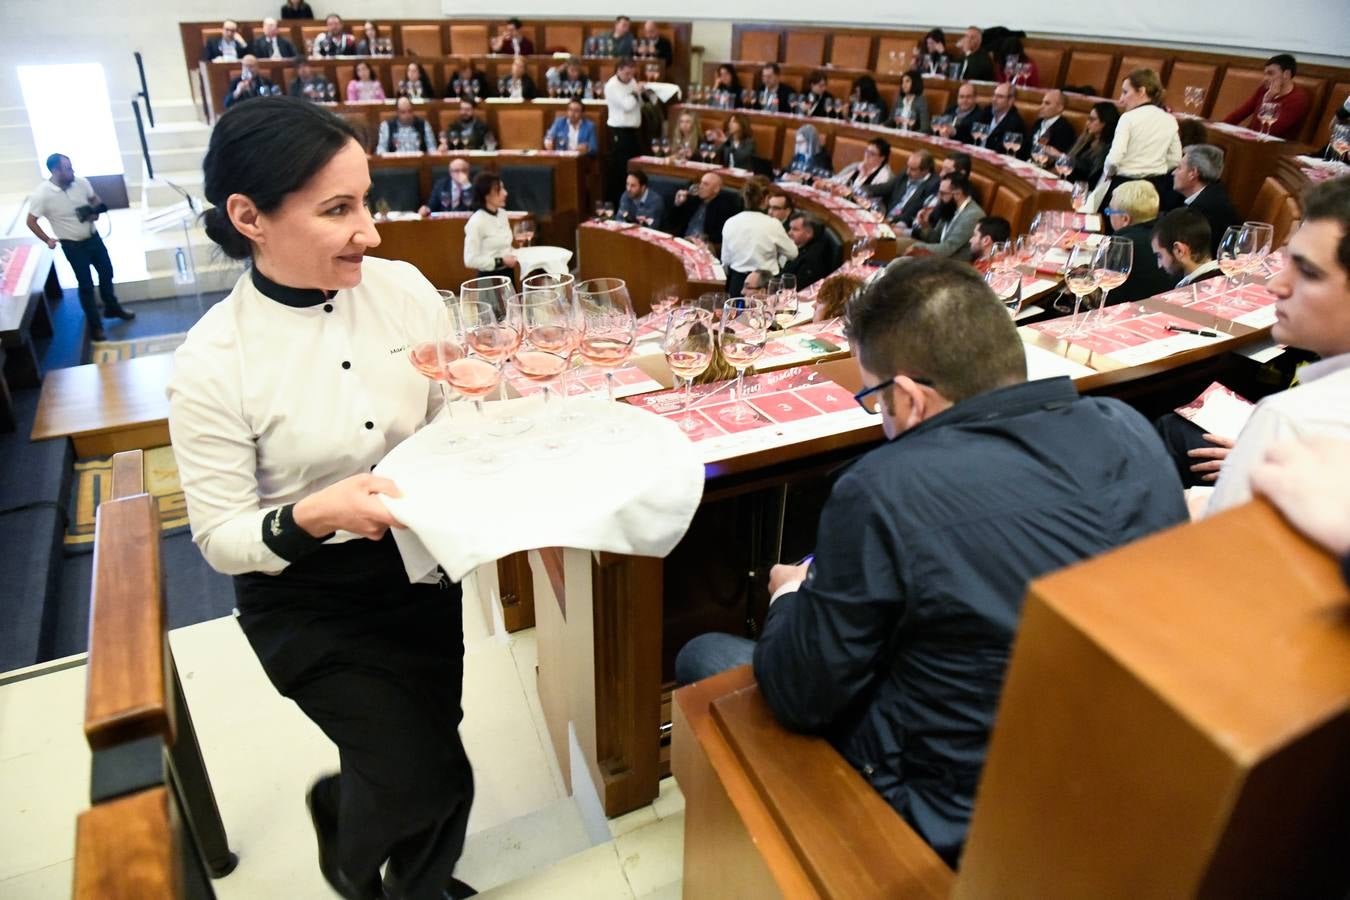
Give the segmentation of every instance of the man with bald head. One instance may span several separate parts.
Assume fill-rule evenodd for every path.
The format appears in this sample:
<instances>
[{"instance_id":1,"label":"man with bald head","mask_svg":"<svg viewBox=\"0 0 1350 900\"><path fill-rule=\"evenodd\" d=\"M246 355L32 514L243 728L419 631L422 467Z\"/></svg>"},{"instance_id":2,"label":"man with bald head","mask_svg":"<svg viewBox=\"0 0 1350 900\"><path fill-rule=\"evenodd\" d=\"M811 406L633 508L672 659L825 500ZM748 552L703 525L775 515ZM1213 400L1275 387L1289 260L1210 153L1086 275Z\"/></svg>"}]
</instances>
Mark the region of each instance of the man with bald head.
<instances>
[{"instance_id":1,"label":"man with bald head","mask_svg":"<svg viewBox=\"0 0 1350 900\"><path fill-rule=\"evenodd\" d=\"M1038 143L1054 149L1060 154L1068 153L1076 141L1077 136L1071 123L1062 116L1065 106L1065 99L1062 91L1055 88L1046 92L1042 98L1038 117L1031 130L1032 139L1023 146L1020 155L1024 159L1028 158L1033 145Z\"/></svg>"},{"instance_id":2,"label":"man with bald head","mask_svg":"<svg viewBox=\"0 0 1350 900\"><path fill-rule=\"evenodd\" d=\"M228 108L238 102L271 93L273 88L273 82L259 71L256 57L251 54L245 54L240 61L241 65L241 74L233 78L224 99L224 107Z\"/></svg>"},{"instance_id":3,"label":"man with bald head","mask_svg":"<svg viewBox=\"0 0 1350 900\"><path fill-rule=\"evenodd\" d=\"M986 120L989 124L989 134L984 146L991 151L1005 154L1009 152L1004 139L1011 134L1017 134L1021 139L1020 149L1024 149L1027 143L1025 123L1015 105L1015 89L1011 84L1001 83L995 87L991 104Z\"/></svg>"},{"instance_id":4,"label":"man with bald head","mask_svg":"<svg viewBox=\"0 0 1350 900\"><path fill-rule=\"evenodd\" d=\"M253 43L251 52L260 59L273 59L292 58L296 56L294 45L284 36L280 34L277 19L268 17L263 20L263 33Z\"/></svg>"},{"instance_id":5,"label":"man with bald head","mask_svg":"<svg viewBox=\"0 0 1350 900\"><path fill-rule=\"evenodd\" d=\"M203 61L213 61L217 60L233 62L240 59L249 52L248 44L239 36L237 23L232 20L226 20L222 25L222 33L220 37L210 39L205 43L202 56Z\"/></svg>"},{"instance_id":6,"label":"man with bald head","mask_svg":"<svg viewBox=\"0 0 1350 900\"><path fill-rule=\"evenodd\" d=\"M670 215L670 230L672 234L702 240L712 245L721 245L723 227L728 219L740 211L739 200L732 194L723 193L723 181L716 172L707 172L692 189L676 191L674 207Z\"/></svg>"},{"instance_id":7,"label":"man with bald head","mask_svg":"<svg viewBox=\"0 0 1350 900\"><path fill-rule=\"evenodd\" d=\"M645 56L661 59L667 67L673 65L673 47L669 39L662 35L656 22L649 20L642 25L641 48Z\"/></svg>"}]
</instances>

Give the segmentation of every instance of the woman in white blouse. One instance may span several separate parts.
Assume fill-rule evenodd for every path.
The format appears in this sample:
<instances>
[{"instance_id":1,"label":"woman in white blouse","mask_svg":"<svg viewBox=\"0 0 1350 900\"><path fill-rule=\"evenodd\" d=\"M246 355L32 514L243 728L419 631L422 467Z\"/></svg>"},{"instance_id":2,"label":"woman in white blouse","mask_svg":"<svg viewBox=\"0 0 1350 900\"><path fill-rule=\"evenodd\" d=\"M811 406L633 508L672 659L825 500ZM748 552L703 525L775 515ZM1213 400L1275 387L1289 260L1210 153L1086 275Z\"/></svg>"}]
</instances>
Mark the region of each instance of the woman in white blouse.
<instances>
[{"instance_id":1,"label":"woman in white blouse","mask_svg":"<svg viewBox=\"0 0 1350 900\"><path fill-rule=\"evenodd\" d=\"M513 253L514 243L512 228L505 207L508 193L499 175L484 171L473 180L473 200L475 211L470 217L465 227L464 263L466 267L476 270L478 277L496 275L513 276L517 260Z\"/></svg>"},{"instance_id":2,"label":"woman in white blouse","mask_svg":"<svg viewBox=\"0 0 1350 900\"><path fill-rule=\"evenodd\" d=\"M880 185L892 180L893 175L888 165L890 146L886 141L880 138L874 138L865 145L862 160L848 165L833 177L832 182L839 187L835 190L846 192L859 192L864 187L870 185Z\"/></svg>"},{"instance_id":3,"label":"woman in white blouse","mask_svg":"<svg viewBox=\"0 0 1350 900\"><path fill-rule=\"evenodd\" d=\"M352 80L348 82L347 91L347 102L367 102L384 101L386 97L382 84L375 76L371 65L363 60L356 64Z\"/></svg>"},{"instance_id":4,"label":"woman in white blouse","mask_svg":"<svg viewBox=\"0 0 1350 900\"><path fill-rule=\"evenodd\" d=\"M782 262L796 258L799 249L787 234L783 224L763 211L771 184L767 178L756 176L746 181L741 194L744 210L728 219L723 228L721 250L721 261L727 272L727 294L732 297L740 296L748 275L757 272L773 275L779 273Z\"/></svg>"},{"instance_id":5,"label":"woman in white blouse","mask_svg":"<svg viewBox=\"0 0 1350 900\"><path fill-rule=\"evenodd\" d=\"M1103 196L1109 197L1119 185L1131 180L1148 180L1164 199L1172 189L1169 173L1181 160L1181 149L1177 120L1162 107L1164 92L1158 75L1151 69L1141 68L1130 72L1122 82L1120 103L1125 109L1116 126L1115 134L1105 160L1102 177L1110 180Z\"/></svg>"},{"instance_id":6,"label":"woman in white blouse","mask_svg":"<svg viewBox=\"0 0 1350 900\"><path fill-rule=\"evenodd\" d=\"M451 876L463 848L474 780L459 734L463 661L460 588L435 571L408 571L388 529L401 527L379 495L399 496L396 484L369 473L388 451L424 425L441 404L439 392L408 363L407 347L435 333L446 312L434 287L410 265L366 256L381 241L364 202L371 184L366 155L351 124L327 110L295 98L264 97L236 107L215 126L204 162L207 234L231 258L252 260L228 297L207 311L178 351L168 392L170 432L196 544L214 569L234 576L239 622L270 680L338 745L341 772L317 780L306 796L319 844L319 867L330 885L343 897L467 896L469 889Z\"/></svg>"}]
</instances>

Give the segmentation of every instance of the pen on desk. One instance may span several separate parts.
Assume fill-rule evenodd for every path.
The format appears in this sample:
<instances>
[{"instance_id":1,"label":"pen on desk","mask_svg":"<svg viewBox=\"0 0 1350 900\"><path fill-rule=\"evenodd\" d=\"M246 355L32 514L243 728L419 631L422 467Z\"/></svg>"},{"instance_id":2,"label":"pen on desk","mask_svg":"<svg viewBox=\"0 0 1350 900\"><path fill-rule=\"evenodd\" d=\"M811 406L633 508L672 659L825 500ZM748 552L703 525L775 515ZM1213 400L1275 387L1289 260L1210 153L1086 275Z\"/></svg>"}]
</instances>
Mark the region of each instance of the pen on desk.
<instances>
[{"instance_id":1,"label":"pen on desk","mask_svg":"<svg viewBox=\"0 0 1350 900\"><path fill-rule=\"evenodd\" d=\"M1190 334L1207 337L1219 337L1218 333L1208 330L1187 328L1168 323L1166 330L1173 332Z\"/></svg>"}]
</instances>

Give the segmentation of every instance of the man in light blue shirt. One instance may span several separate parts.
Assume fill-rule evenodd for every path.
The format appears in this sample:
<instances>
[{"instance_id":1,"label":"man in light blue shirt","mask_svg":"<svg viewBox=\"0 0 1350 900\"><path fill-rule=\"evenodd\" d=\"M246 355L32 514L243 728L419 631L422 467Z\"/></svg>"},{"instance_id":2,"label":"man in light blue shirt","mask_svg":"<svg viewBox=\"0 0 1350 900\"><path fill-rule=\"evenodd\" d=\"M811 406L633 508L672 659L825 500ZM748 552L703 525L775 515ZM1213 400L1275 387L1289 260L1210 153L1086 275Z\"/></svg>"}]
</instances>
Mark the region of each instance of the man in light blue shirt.
<instances>
[{"instance_id":1,"label":"man in light blue shirt","mask_svg":"<svg viewBox=\"0 0 1350 900\"><path fill-rule=\"evenodd\" d=\"M596 148L596 132L594 124L583 116L584 107L580 100L574 99L568 103L566 115L555 120L545 137L545 148L551 150L575 150L587 155L594 155Z\"/></svg>"}]
</instances>

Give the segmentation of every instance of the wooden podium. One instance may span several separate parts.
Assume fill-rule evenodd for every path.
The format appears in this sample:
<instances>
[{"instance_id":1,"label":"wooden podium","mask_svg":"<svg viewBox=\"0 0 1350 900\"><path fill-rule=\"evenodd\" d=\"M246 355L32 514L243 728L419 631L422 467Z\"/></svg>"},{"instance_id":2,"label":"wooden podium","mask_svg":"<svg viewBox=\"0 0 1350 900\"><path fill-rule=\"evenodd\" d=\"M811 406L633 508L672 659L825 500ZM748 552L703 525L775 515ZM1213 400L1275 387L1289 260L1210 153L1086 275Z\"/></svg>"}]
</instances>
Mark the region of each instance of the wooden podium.
<instances>
[{"instance_id":1,"label":"wooden podium","mask_svg":"<svg viewBox=\"0 0 1350 900\"><path fill-rule=\"evenodd\" d=\"M745 668L677 691L673 767L686 797L685 884L698 896L1044 898L1345 897L1350 877L1350 600L1334 560L1293 532L1270 507L1260 502L1144 540L1036 581L1029 591L959 873L954 878L899 817L820 739L791 734L777 727Z\"/></svg>"}]
</instances>

